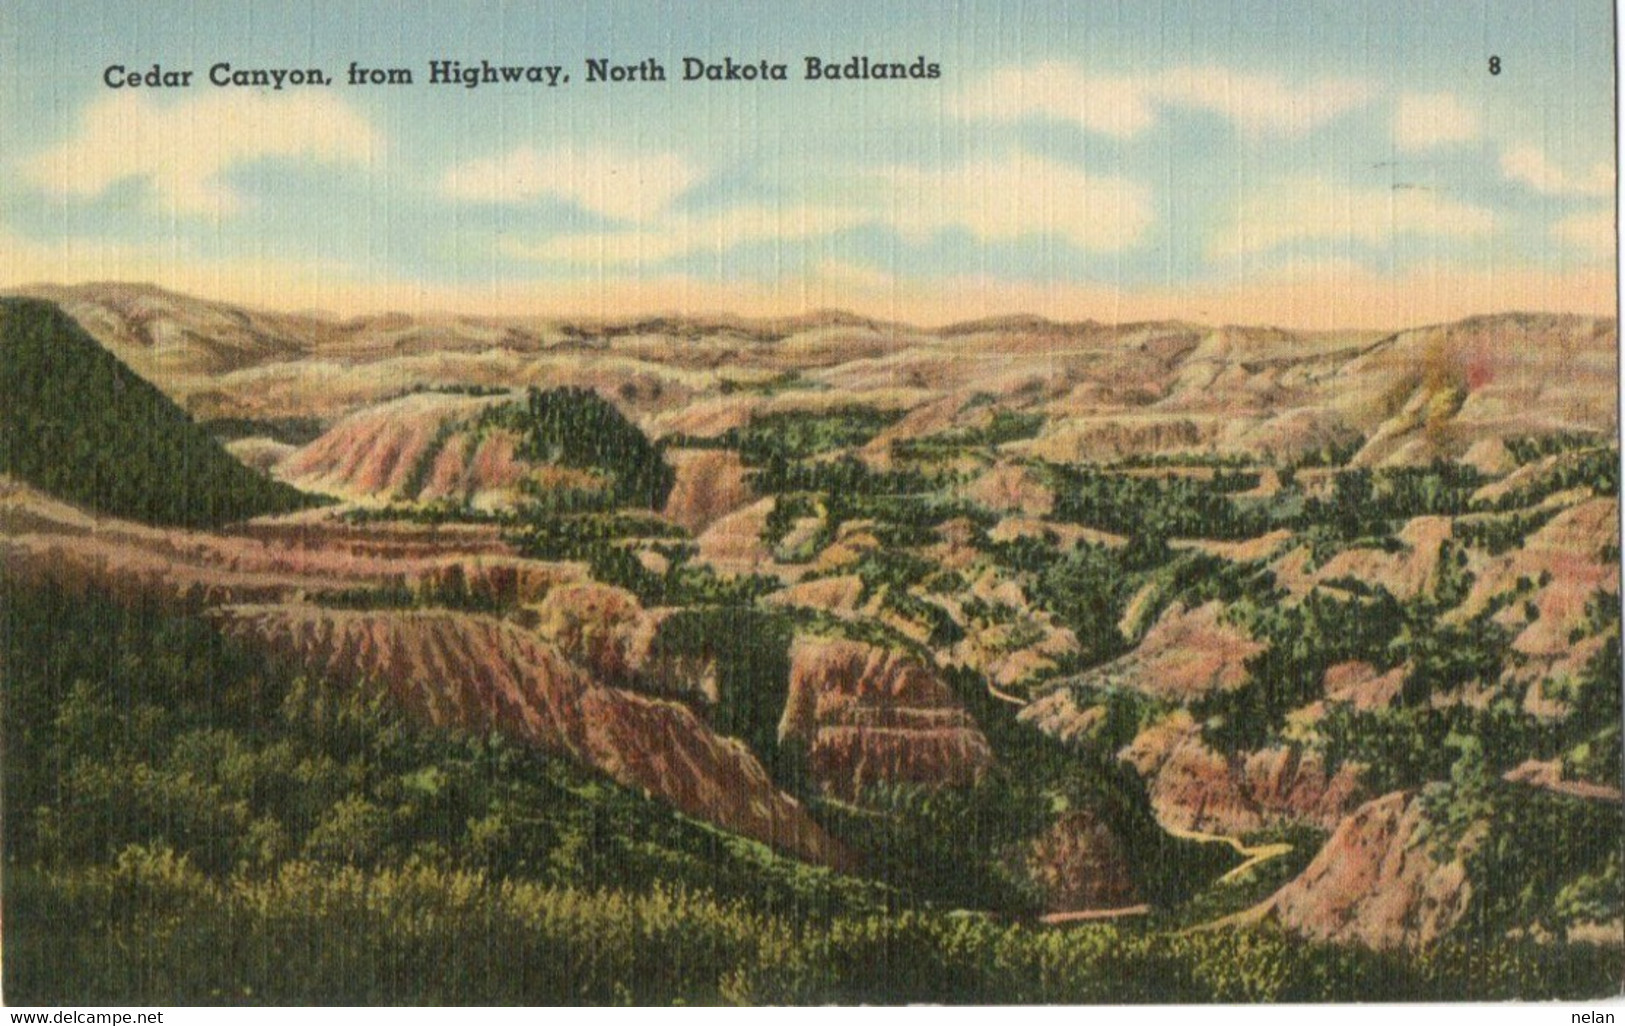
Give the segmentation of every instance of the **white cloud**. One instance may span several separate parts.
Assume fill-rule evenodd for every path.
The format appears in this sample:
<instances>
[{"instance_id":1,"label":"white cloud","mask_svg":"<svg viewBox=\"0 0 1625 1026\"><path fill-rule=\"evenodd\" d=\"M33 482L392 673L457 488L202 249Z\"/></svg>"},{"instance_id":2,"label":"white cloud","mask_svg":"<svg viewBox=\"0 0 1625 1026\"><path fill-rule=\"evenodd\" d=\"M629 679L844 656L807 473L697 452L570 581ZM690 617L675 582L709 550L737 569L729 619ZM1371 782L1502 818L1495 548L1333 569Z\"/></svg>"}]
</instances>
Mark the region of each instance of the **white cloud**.
<instances>
[{"instance_id":1,"label":"white cloud","mask_svg":"<svg viewBox=\"0 0 1625 1026\"><path fill-rule=\"evenodd\" d=\"M1214 256L1229 257L1263 253L1297 241L1319 241L1387 247L1402 235L1465 237L1485 234L1494 227L1494 217L1488 210L1451 199L1429 190L1356 187L1314 179L1299 179L1248 197L1240 205L1231 224L1219 235L1211 249Z\"/></svg>"},{"instance_id":2,"label":"white cloud","mask_svg":"<svg viewBox=\"0 0 1625 1026\"><path fill-rule=\"evenodd\" d=\"M1056 120L1076 122L1088 130L1117 137L1131 137L1152 125L1157 114L1144 78L1091 75L1073 65L1057 62L1046 62L1030 68L1008 68L991 73L963 92L957 102L956 112L963 118L1010 121L1034 115Z\"/></svg>"},{"instance_id":3,"label":"white cloud","mask_svg":"<svg viewBox=\"0 0 1625 1026\"><path fill-rule=\"evenodd\" d=\"M1011 120L1034 116L1076 122L1088 130L1123 138L1134 136L1154 124L1159 108L1174 107L1209 111L1225 118L1249 139L1302 134L1368 102L1373 91L1363 83L1346 77L1293 82L1276 75L1235 71L1219 66L1184 66L1153 74L1118 76L1092 74L1071 64L1047 62L1028 68L1004 68L981 79L960 95L956 109L961 118Z\"/></svg>"},{"instance_id":4,"label":"white cloud","mask_svg":"<svg viewBox=\"0 0 1625 1026\"><path fill-rule=\"evenodd\" d=\"M161 200L179 214L223 216L243 206L243 199L222 181L222 174L232 167L270 157L300 157L328 163L366 163L379 145L378 135L361 115L330 95L312 92L265 95L254 93L220 93L162 105L141 94L121 91L90 104L72 137L21 164L25 179L56 196L95 197L120 182L135 179L147 181Z\"/></svg>"},{"instance_id":5,"label":"white cloud","mask_svg":"<svg viewBox=\"0 0 1625 1026\"><path fill-rule=\"evenodd\" d=\"M1150 189L1123 177L1090 174L1072 166L1020 152L999 159L940 170L901 166L877 173L888 194L880 219L908 235L919 235L959 226L981 239L1011 239L1023 236L1057 235L1084 249L1111 251L1124 249L1136 242L1153 219Z\"/></svg>"},{"instance_id":6,"label":"white cloud","mask_svg":"<svg viewBox=\"0 0 1625 1026\"><path fill-rule=\"evenodd\" d=\"M1113 252L1134 244L1153 219L1150 189L1121 177L1092 175L1068 165L1020 152L996 159L934 170L911 166L849 171L839 204L806 203L748 204L718 212L692 215L625 209L625 216L641 219L625 228L569 233L538 242L508 242L503 250L513 257L594 266L648 265L702 253L719 253L742 244L812 239L864 225L887 227L917 241L942 230L961 229L982 240L1008 240L1026 236L1057 236L1085 249Z\"/></svg>"},{"instance_id":7,"label":"white cloud","mask_svg":"<svg viewBox=\"0 0 1625 1026\"><path fill-rule=\"evenodd\" d=\"M1394 142L1401 150L1414 151L1447 144L1464 142L1476 138L1480 132L1478 115L1450 93L1409 94L1400 97L1396 105L1393 123Z\"/></svg>"},{"instance_id":8,"label":"white cloud","mask_svg":"<svg viewBox=\"0 0 1625 1026\"><path fill-rule=\"evenodd\" d=\"M588 265L646 265L706 251L718 253L752 241L805 239L839 231L871 219L862 211L801 205L782 206L750 205L705 215L661 217L631 229L563 234L538 244L511 243L504 248L510 256Z\"/></svg>"},{"instance_id":9,"label":"white cloud","mask_svg":"<svg viewBox=\"0 0 1625 1026\"><path fill-rule=\"evenodd\" d=\"M1572 176L1564 169L1551 162L1540 146L1524 145L1502 151L1501 170L1507 178L1525 184L1540 193L1556 195L1573 194L1592 196L1612 196L1615 185L1615 170L1606 162L1596 162L1584 176Z\"/></svg>"},{"instance_id":10,"label":"white cloud","mask_svg":"<svg viewBox=\"0 0 1625 1026\"><path fill-rule=\"evenodd\" d=\"M1366 103L1372 94L1364 84L1348 79L1326 79L1292 84L1275 75L1236 73L1218 66L1173 69L1160 76L1159 93L1165 102L1213 111L1230 119L1244 135L1254 139L1273 135L1298 136Z\"/></svg>"},{"instance_id":11,"label":"white cloud","mask_svg":"<svg viewBox=\"0 0 1625 1026\"><path fill-rule=\"evenodd\" d=\"M1611 256L1616 250L1617 234L1614 213L1610 210L1604 209L1593 212L1572 215L1557 222L1550 231L1554 238L1597 257Z\"/></svg>"},{"instance_id":12,"label":"white cloud","mask_svg":"<svg viewBox=\"0 0 1625 1026\"><path fill-rule=\"evenodd\" d=\"M673 153L631 153L598 146L562 147L544 152L525 145L501 157L478 159L450 169L441 181L444 194L455 200L503 204L523 203L542 197L565 200L595 213L622 220L642 220L660 212L698 180L700 174L687 160Z\"/></svg>"}]
</instances>

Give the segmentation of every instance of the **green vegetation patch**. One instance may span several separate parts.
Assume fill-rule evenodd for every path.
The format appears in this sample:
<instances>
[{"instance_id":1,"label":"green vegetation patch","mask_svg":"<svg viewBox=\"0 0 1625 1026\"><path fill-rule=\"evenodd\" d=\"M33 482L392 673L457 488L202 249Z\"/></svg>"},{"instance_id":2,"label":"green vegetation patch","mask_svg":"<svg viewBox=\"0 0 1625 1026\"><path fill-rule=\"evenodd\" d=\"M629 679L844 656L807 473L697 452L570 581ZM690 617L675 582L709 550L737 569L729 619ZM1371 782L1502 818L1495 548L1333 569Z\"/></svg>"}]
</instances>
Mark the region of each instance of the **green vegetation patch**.
<instances>
[{"instance_id":1,"label":"green vegetation patch","mask_svg":"<svg viewBox=\"0 0 1625 1026\"><path fill-rule=\"evenodd\" d=\"M739 450L742 461L751 466L762 465L775 458L796 460L866 444L883 430L901 419L905 410L881 410L871 406L852 404L821 411L786 411L753 415L745 427L730 430L724 434L725 441Z\"/></svg>"},{"instance_id":2,"label":"green vegetation patch","mask_svg":"<svg viewBox=\"0 0 1625 1026\"><path fill-rule=\"evenodd\" d=\"M314 441L326 431L326 425L322 419L314 417L291 416L268 418L221 417L202 421L200 427L221 441L233 441L247 438L264 437L283 444L302 446Z\"/></svg>"},{"instance_id":3,"label":"green vegetation patch","mask_svg":"<svg viewBox=\"0 0 1625 1026\"><path fill-rule=\"evenodd\" d=\"M678 611L662 620L652 651L653 657L696 657L715 662L718 699L708 710L711 726L723 735L739 738L755 753L780 787L795 793L809 789L803 753L779 742L778 727L787 702L791 669L789 651L794 635L794 623L786 613L764 612L734 604Z\"/></svg>"},{"instance_id":4,"label":"green vegetation patch","mask_svg":"<svg viewBox=\"0 0 1625 1026\"><path fill-rule=\"evenodd\" d=\"M1471 495L1488 480L1473 467L1437 460L1427 466L1344 470L1337 472L1330 495L1308 497L1294 527L1321 531L1326 537L1347 543L1360 539L1381 539L1391 534L1395 524L1419 516L1458 516L1471 511Z\"/></svg>"},{"instance_id":5,"label":"green vegetation patch","mask_svg":"<svg viewBox=\"0 0 1625 1026\"><path fill-rule=\"evenodd\" d=\"M263 515L306 508L324 501L257 473L236 461L208 431L196 424L161 392L129 370L54 304L32 299L0 298L0 448L0 473L13 475L53 495L101 513L162 525L210 527Z\"/></svg>"},{"instance_id":6,"label":"green vegetation patch","mask_svg":"<svg viewBox=\"0 0 1625 1026\"><path fill-rule=\"evenodd\" d=\"M1554 517L1557 510L1535 510L1495 516L1483 515L1460 518L1452 525L1454 537L1465 545L1483 550L1490 556L1500 555L1522 546L1527 538L1542 527Z\"/></svg>"},{"instance_id":7,"label":"green vegetation patch","mask_svg":"<svg viewBox=\"0 0 1625 1026\"><path fill-rule=\"evenodd\" d=\"M898 439L891 444L891 453L896 458L918 460L946 459L968 452L990 449L1009 442L1029 439L1037 436L1046 419L1043 413L1018 411L1000 408L994 411L988 424L983 426L955 428L914 439Z\"/></svg>"},{"instance_id":8,"label":"green vegetation patch","mask_svg":"<svg viewBox=\"0 0 1625 1026\"><path fill-rule=\"evenodd\" d=\"M1599 497L1617 497L1619 493L1619 449L1613 446L1563 452L1552 467L1547 468L1533 480L1503 495L1489 507L1502 512L1531 506L1554 494L1583 487Z\"/></svg>"},{"instance_id":9,"label":"green vegetation patch","mask_svg":"<svg viewBox=\"0 0 1625 1026\"><path fill-rule=\"evenodd\" d=\"M667 887L640 895L505 881L480 872L417 866L366 874L301 863L266 881L213 885L188 864L160 848L132 848L105 870L48 869L8 875L7 994L19 1004L690 1004L967 1003L990 1004L1356 1002L1378 995L1393 1001L1582 999L1617 994L1617 948L1522 941L1449 942L1416 957L1306 941L1269 926L1190 933L1148 933L1101 923L1062 930L999 923L985 917L911 911L809 920L792 907L761 908Z\"/></svg>"},{"instance_id":10,"label":"green vegetation patch","mask_svg":"<svg viewBox=\"0 0 1625 1026\"><path fill-rule=\"evenodd\" d=\"M1043 467L1057 494L1053 519L1129 536L1144 535L1165 539L1177 537L1243 539L1266 533L1273 526L1263 506L1237 502L1229 496L1243 482L1221 474L1211 481L1187 476L1147 477L1109 472L1090 466L1067 466L1047 464Z\"/></svg>"},{"instance_id":11,"label":"green vegetation patch","mask_svg":"<svg viewBox=\"0 0 1625 1026\"><path fill-rule=\"evenodd\" d=\"M1239 867L1185 904L1155 916L1147 925L1157 930L1180 930L1207 924L1255 907L1302 873L1318 854L1328 835L1323 829L1308 825L1290 824L1250 832L1237 839L1246 847L1255 848L1278 844L1290 845L1290 850L1244 869Z\"/></svg>"},{"instance_id":12,"label":"green vegetation patch","mask_svg":"<svg viewBox=\"0 0 1625 1026\"><path fill-rule=\"evenodd\" d=\"M1453 736L1449 746L1460 754L1449 781L1427 787L1422 798L1430 829L1430 841L1436 859L1463 858L1472 887L1470 901L1460 930L1468 936L1492 936L1514 931L1533 931L1537 936L1564 940L1575 926L1617 923L1625 908L1625 880L1621 873L1621 837L1625 835L1625 810L1617 800L1594 800L1553 793L1536 787L1501 780L1491 771L1483 746L1473 739Z\"/></svg>"},{"instance_id":13,"label":"green vegetation patch","mask_svg":"<svg viewBox=\"0 0 1625 1026\"><path fill-rule=\"evenodd\" d=\"M1268 646L1265 650L1247 661L1248 681L1240 688L1208 695L1194 704L1192 709L1207 722L1204 731L1207 741L1224 752L1258 749L1278 737L1287 713L1323 697L1325 670L1339 663L1363 659L1382 671L1399 664L1408 653L1394 644L1407 622L1399 602L1383 588L1370 596L1342 599L1318 589L1294 607L1272 603L1238 602L1228 614Z\"/></svg>"},{"instance_id":14,"label":"green vegetation patch","mask_svg":"<svg viewBox=\"0 0 1625 1026\"><path fill-rule=\"evenodd\" d=\"M500 426L516 431L521 437L515 455L528 462L602 472L613 480L615 501L622 505L658 510L663 506L675 481L675 471L665 462L662 449L651 442L616 406L588 388L563 387L544 390L529 388L524 402L500 404L483 412L477 420L479 425Z\"/></svg>"},{"instance_id":15,"label":"green vegetation patch","mask_svg":"<svg viewBox=\"0 0 1625 1026\"><path fill-rule=\"evenodd\" d=\"M490 926L477 910L568 917L581 901L608 901L601 913L660 898L654 885L709 895L700 905L731 914L726 902L795 909L812 918L892 907L882 889L779 858L757 844L719 832L560 759L489 736L449 733L408 722L379 687L315 683L242 648L200 619L149 606L124 607L97 596L7 585L0 603L4 762L6 985L11 1000L170 993L172 1000L246 1000L293 993L259 981L253 959L237 961L247 944L289 945L311 960L313 997L386 999L347 978L349 951L387 952L415 909L435 908L454 936L472 937ZM108 961L95 954L106 937L169 938L173 943ZM580 966L544 985L532 977L518 985L546 995L596 979ZM474 980L463 997L509 993L493 980ZM338 900L320 917L304 901L320 892ZM388 997L440 993L427 978ZM689 978L679 959L664 988ZM225 961L203 953L213 945L238 954ZM468 953L456 946L439 950L441 963ZM364 920L383 929L353 934Z\"/></svg>"},{"instance_id":16,"label":"green vegetation patch","mask_svg":"<svg viewBox=\"0 0 1625 1026\"><path fill-rule=\"evenodd\" d=\"M1522 465L1532 463L1544 458L1577 450L1598 447L1604 440L1600 435L1571 432L1557 432L1550 434L1511 437L1503 439L1503 443L1517 464Z\"/></svg>"}]
</instances>

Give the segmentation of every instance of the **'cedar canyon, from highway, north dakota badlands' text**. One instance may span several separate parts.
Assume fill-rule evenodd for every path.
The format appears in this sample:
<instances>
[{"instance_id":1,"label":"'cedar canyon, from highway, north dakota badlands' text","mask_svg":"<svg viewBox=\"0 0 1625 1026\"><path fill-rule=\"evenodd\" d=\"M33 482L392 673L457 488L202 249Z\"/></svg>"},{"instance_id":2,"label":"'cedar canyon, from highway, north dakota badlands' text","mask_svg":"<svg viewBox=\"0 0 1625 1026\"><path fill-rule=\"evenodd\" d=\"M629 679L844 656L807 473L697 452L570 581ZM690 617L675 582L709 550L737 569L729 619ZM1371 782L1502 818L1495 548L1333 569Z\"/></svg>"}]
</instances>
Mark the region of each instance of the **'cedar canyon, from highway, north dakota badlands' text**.
<instances>
[{"instance_id":1,"label":"'cedar canyon, from highway, north dakota badlands' text","mask_svg":"<svg viewBox=\"0 0 1625 1026\"><path fill-rule=\"evenodd\" d=\"M168 67L156 62L139 67L123 64L111 64L102 71L103 85L113 89L191 88L200 83L225 88L267 88L280 91L286 87L445 85L472 89L487 85L522 85L555 87L570 84L572 77L563 64L498 64L486 59L471 61L441 59L428 61L423 75L408 67L368 67L352 60L341 77L323 68L242 68L227 62L214 62L200 78L194 70ZM741 61L727 55L719 60L683 56L672 75L664 61L651 57L629 62L600 58L585 59L581 81L590 84L658 83L667 81L721 83L805 81L854 81L887 82L933 80L942 78L942 65L920 54L911 60L884 60L858 55L843 60L806 56L796 63L771 61L765 58ZM792 80L791 67L797 67L800 73Z\"/></svg>"}]
</instances>

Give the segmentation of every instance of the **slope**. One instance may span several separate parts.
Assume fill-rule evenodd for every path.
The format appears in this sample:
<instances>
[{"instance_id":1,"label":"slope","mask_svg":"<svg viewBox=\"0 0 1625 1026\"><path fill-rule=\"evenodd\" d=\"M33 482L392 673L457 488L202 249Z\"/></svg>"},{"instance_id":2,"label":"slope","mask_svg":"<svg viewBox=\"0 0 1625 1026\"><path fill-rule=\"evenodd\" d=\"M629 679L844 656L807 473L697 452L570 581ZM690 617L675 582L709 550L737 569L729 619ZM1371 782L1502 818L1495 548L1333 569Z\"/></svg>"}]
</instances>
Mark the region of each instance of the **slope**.
<instances>
[{"instance_id":1,"label":"slope","mask_svg":"<svg viewBox=\"0 0 1625 1026\"><path fill-rule=\"evenodd\" d=\"M55 305L38 300L0 298L0 449L0 469L57 496L101 512L157 524L208 526L310 506L319 501L284 484L270 481L240 464L165 396L118 361Z\"/></svg>"}]
</instances>

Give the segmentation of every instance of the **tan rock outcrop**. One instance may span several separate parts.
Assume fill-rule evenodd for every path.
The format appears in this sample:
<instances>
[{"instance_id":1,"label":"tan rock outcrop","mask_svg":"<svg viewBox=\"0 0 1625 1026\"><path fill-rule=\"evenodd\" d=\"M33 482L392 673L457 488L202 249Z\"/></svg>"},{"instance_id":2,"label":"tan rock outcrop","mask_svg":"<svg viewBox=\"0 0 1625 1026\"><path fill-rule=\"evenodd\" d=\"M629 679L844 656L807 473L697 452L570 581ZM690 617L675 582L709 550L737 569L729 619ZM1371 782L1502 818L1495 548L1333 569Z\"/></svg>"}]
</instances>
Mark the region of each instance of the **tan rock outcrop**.
<instances>
[{"instance_id":1,"label":"tan rock outcrop","mask_svg":"<svg viewBox=\"0 0 1625 1026\"><path fill-rule=\"evenodd\" d=\"M966 496L996 511L1020 513L1039 517L1046 516L1053 510L1055 499L1053 492L1042 484L1030 470L1018 464L1001 463L976 479L964 489Z\"/></svg>"},{"instance_id":2,"label":"tan rock outcrop","mask_svg":"<svg viewBox=\"0 0 1625 1026\"><path fill-rule=\"evenodd\" d=\"M1071 912L1125 908L1140 902L1126 846L1102 819L1092 811L1082 810L1065 813L1043 834L1032 842L1026 858L1027 873L1043 894L1046 910L1052 912Z\"/></svg>"},{"instance_id":3,"label":"tan rock outcrop","mask_svg":"<svg viewBox=\"0 0 1625 1026\"><path fill-rule=\"evenodd\" d=\"M570 756L626 786L644 790L688 814L812 862L841 866L848 857L795 800L776 789L763 767L741 742L719 737L685 706L599 685L548 644L512 624L484 616L446 612L366 612L278 606L242 606L223 609L215 616L225 632L278 658L286 658L337 683L376 681L406 710L436 725L476 731L494 730L536 746Z\"/></svg>"},{"instance_id":4,"label":"tan rock outcrop","mask_svg":"<svg viewBox=\"0 0 1625 1026\"><path fill-rule=\"evenodd\" d=\"M779 729L780 743L804 746L812 779L833 793L850 799L869 785L886 781L957 787L977 781L993 764L993 752L981 732L937 673L904 654L844 639L799 637L792 643L789 693Z\"/></svg>"},{"instance_id":5,"label":"tan rock outcrop","mask_svg":"<svg viewBox=\"0 0 1625 1026\"><path fill-rule=\"evenodd\" d=\"M624 683L630 678L633 668L629 650L632 638L638 631L644 612L636 596L624 589L589 581L555 587L535 608L537 616L536 631L555 645L566 656L606 683Z\"/></svg>"},{"instance_id":6,"label":"tan rock outcrop","mask_svg":"<svg viewBox=\"0 0 1625 1026\"><path fill-rule=\"evenodd\" d=\"M1236 835L1283 823L1303 822L1330 828L1362 797L1359 766L1348 763L1329 775L1319 755L1296 746L1275 746L1229 757L1210 748L1202 739L1200 726L1182 709L1143 732L1119 754L1144 778L1158 820L1169 827Z\"/></svg>"},{"instance_id":7,"label":"tan rock outcrop","mask_svg":"<svg viewBox=\"0 0 1625 1026\"><path fill-rule=\"evenodd\" d=\"M1443 938L1466 912L1473 891L1460 855L1442 863L1430 850L1422 807L1415 795L1397 791L1362 805L1344 820L1305 871L1269 899L1268 910L1287 928L1315 940L1357 943L1380 950L1423 948Z\"/></svg>"},{"instance_id":8,"label":"tan rock outcrop","mask_svg":"<svg viewBox=\"0 0 1625 1026\"><path fill-rule=\"evenodd\" d=\"M1212 601L1192 610L1178 603L1163 613L1134 651L1078 676L1079 683L1103 686L1122 686L1170 701L1183 702L1242 686L1248 678L1246 661L1264 650L1265 645L1253 639L1244 628L1224 622L1222 604Z\"/></svg>"},{"instance_id":9,"label":"tan rock outcrop","mask_svg":"<svg viewBox=\"0 0 1625 1026\"><path fill-rule=\"evenodd\" d=\"M676 479L663 510L664 515L690 532L697 534L722 517L749 504L754 497L746 481L745 469L736 452L727 450L675 449L667 452L666 457L676 473Z\"/></svg>"}]
</instances>

